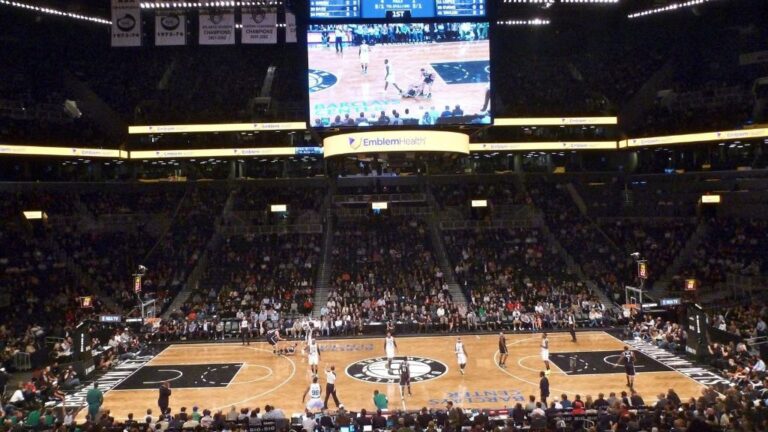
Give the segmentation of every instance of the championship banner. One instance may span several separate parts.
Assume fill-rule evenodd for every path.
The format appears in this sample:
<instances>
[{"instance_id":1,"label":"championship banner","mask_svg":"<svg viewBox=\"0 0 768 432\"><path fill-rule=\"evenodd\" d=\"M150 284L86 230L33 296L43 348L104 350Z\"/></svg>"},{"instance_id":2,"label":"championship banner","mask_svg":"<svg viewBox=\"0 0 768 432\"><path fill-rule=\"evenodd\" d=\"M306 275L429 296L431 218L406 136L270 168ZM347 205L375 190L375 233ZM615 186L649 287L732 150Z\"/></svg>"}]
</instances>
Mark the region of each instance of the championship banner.
<instances>
[{"instance_id":1,"label":"championship banner","mask_svg":"<svg viewBox=\"0 0 768 432\"><path fill-rule=\"evenodd\" d=\"M297 43L297 35L296 18L295 14L290 12L286 12L286 43Z\"/></svg>"},{"instance_id":2,"label":"championship banner","mask_svg":"<svg viewBox=\"0 0 768 432\"><path fill-rule=\"evenodd\" d=\"M199 45L231 45L235 43L235 18L233 9L201 9L199 12Z\"/></svg>"},{"instance_id":3,"label":"championship banner","mask_svg":"<svg viewBox=\"0 0 768 432\"><path fill-rule=\"evenodd\" d=\"M141 46L141 28L140 5L139 0L112 0L111 13L112 18L111 35L111 46L116 47L128 47Z\"/></svg>"},{"instance_id":4,"label":"championship banner","mask_svg":"<svg viewBox=\"0 0 768 432\"><path fill-rule=\"evenodd\" d=\"M186 16L180 11L157 11L155 18L155 46L174 46L186 44Z\"/></svg>"},{"instance_id":5,"label":"championship banner","mask_svg":"<svg viewBox=\"0 0 768 432\"><path fill-rule=\"evenodd\" d=\"M277 44L277 13L260 8L242 8L242 15L241 44Z\"/></svg>"}]
</instances>

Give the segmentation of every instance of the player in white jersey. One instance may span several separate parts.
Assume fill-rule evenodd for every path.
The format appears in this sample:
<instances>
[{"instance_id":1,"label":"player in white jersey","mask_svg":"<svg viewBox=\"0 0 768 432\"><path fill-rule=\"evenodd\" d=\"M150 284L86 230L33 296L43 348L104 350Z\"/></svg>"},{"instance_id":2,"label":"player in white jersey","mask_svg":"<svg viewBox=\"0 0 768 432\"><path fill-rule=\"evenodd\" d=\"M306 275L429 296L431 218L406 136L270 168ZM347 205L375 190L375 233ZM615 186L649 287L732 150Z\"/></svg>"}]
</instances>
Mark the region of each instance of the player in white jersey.
<instances>
[{"instance_id":1,"label":"player in white jersey","mask_svg":"<svg viewBox=\"0 0 768 432\"><path fill-rule=\"evenodd\" d=\"M396 82L396 78L392 64L390 63L388 59L384 59L385 69L385 84L384 89L385 93L390 83L401 94L403 93L402 89L398 86Z\"/></svg>"},{"instance_id":2,"label":"player in white jersey","mask_svg":"<svg viewBox=\"0 0 768 432\"><path fill-rule=\"evenodd\" d=\"M545 375L550 375L549 350L549 343L546 332L542 334L541 347L541 358L545 365L546 369Z\"/></svg>"},{"instance_id":3,"label":"player in white jersey","mask_svg":"<svg viewBox=\"0 0 768 432\"><path fill-rule=\"evenodd\" d=\"M360 46L359 51L359 56L361 68L363 74L367 75L368 65L370 58L370 46L363 40Z\"/></svg>"},{"instance_id":4,"label":"player in white jersey","mask_svg":"<svg viewBox=\"0 0 768 432\"><path fill-rule=\"evenodd\" d=\"M316 376L318 373L318 366L320 358L319 347L315 339L311 339L308 348L308 363L310 366L312 374Z\"/></svg>"},{"instance_id":5,"label":"player in white jersey","mask_svg":"<svg viewBox=\"0 0 768 432\"><path fill-rule=\"evenodd\" d=\"M318 377L314 376L311 383L305 392L302 399L302 404L306 399L308 392L310 395L310 399L307 403L306 408L308 411L313 412L319 411L323 409L323 402L321 399L322 388L318 382Z\"/></svg>"},{"instance_id":6,"label":"player in white jersey","mask_svg":"<svg viewBox=\"0 0 768 432\"><path fill-rule=\"evenodd\" d=\"M385 351L387 359L387 368L391 370L391 365L396 353L396 348L397 346L394 338L389 331L385 339Z\"/></svg>"},{"instance_id":7,"label":"player in white jersey","mask_svg":"<svg viewBox=\"0 0 768 432\"><path fill-rule=\"evenodd\" d=\"M464 346L462 341L460 337L458 337L455 346L455 352L457 356L457 361L459 365L460 374L464 375L464 370L466 366L467 360L467 354Z\"/></svg>"},{"instance_id":8,"label":"player in white jersey","mask_svg":"<svg viewBox=\"0 0 768 432\"><path fill-rule=\"evenodd\" d=\"M305 337L303 346L302 351L304 354L308 353L309 347L312 341L315 337L314 328L313 322L309 321L302 325L302 327L305 332Z\"/></svg>"}]
</instances>

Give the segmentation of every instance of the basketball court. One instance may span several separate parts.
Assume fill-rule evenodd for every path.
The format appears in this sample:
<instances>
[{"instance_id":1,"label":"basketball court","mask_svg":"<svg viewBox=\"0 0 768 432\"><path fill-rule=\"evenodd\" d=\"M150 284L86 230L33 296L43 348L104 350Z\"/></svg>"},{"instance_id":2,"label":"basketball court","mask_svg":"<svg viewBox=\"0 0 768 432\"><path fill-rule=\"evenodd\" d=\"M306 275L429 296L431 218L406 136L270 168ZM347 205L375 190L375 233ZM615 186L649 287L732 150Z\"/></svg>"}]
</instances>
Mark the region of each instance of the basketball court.
<instances>
[{"instance_id":1,"label":"basketball court","mask_svg":"<svg viewBox=\"0 0 768 432\"><path fill-rule=\"evenodd\" d=\"M372 394L375 389L388 395L390 408L419 409L423 407L442 408L448 399L465 408L502 408L526 401L529 394L538 396L539 373L543 368L539 349L541 334L507 334L509 356L506 370L498 366L498 334L461 336L469 357L465 375L460 374L454 352L455 336L397 337L397 357L392 369L397 369L402 361L408 361L411 368L413 396L401 402L397 374L387 371L383 338L343 339L320 339L320 383L325 388L324 368L333 364L337 372L337 394L348 410L373 409ZM300 351L294 356L274 356L268 344L260 342L245 347L238 343L186 344L171 345L106 393L104 406L117 418L125 418L128 413L142 414L150 407L156 412L157 388L162 381L169 380L172 389L171 408L176 411L183 406L229 411L230 406L253 407L271 404L283 409L287 415L303 412L302 396L311 379L306 357ZM549 334L552 371L550 376L551 398L566 392L571 400L575 394L598 396L598 392L627 391L623 367L617 366L618 356L625 343L604 332L578 332L578 342L572 343L567 333ZM673 387L683 399L700 395L704 385L637 351L637 368L636 389L648 401L653 401L658 393Z\"/></svg>"},{"instance_id":2,"label":"basketball court","mask_svg":"<svg viewBox=\"0 0 768 432\"><path fill-rule=\"evenodd\" d=\"M356 118L363 111L367 116L385 110L389 116L393 108L402 114L407 107L414 115L435 109L440 114L448 105L452 111L458 103L466 115L479 113L484 106L486 90L489 84L489 40L467 42L425 43L376 45L371 47L370 58L367 75L362 72L357 46L345 46L343 55L335 52L334 47L314 46L309 48L309 84L311 95L311 118L321 117L328 112L338 112L337 107L349 111L352 118ZM421 84L422 78L420 70L424 68L435 75L430 98L422 97L402 98L392 84L384 91L385 73L384 59L389 60L396 77L396 84L405 92L411 84Z\"/></svg>"}]
</instances>

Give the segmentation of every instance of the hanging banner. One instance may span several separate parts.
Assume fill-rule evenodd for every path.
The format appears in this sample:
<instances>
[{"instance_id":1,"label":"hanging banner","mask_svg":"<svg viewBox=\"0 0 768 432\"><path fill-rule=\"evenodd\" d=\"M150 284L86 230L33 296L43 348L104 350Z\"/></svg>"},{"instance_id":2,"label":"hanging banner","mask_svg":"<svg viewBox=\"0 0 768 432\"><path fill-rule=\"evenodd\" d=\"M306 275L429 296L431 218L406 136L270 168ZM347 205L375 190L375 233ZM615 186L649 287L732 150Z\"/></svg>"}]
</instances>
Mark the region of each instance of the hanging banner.
<instances>
[{"instance_id":1,"label":"hanging banner","mask_svg":"<svg viewBox=\"0 0 768 432\"><path fill-rule=\"evenodd\" d=\"M233 9L201 9L199 13L199 45L231 45L235 43L235 18Z\"/></svg>"},{"instance_id":2,"label":"hanging banner","mask_svg":"<svg viewBox=\"0 0 768 432\"><path fill-rule=\"evenodd\" d=\"M139 0L112 0L111 7L112 24L111 31L111 45L114 47L128 47L141 46L141 28L140 5Z\"/></svg>"},{"instance_id":3,"label":"hanging banner","mask_svg":"<svg viewBox=\"0 0 768 432\"><path fill-rule=\"evenodd\" d=\"M186 44L186 16L180 11L157 11L155 18L155 46L173 46Z\"/></svg>"},{"instance_id":4,"label":"hanging banner","mask_svg":"<svg viewBox=\"0 0 768 432\"><path fill-rule=\"evenodd\" d=\"M260 8L242 8L242 15L241 44L277 44L277 13Z\"/></svg>"},{"instance_id":5,"label":"hanging banner","mask_svg":"<svg viewBox=\"0 0 768 432\"><path fill-rule=\"evenodd\" d=\"M296 18L295 14L290 12L286 12L286 43L297 43L297 37Z\"/></svg>"}]
</instances>

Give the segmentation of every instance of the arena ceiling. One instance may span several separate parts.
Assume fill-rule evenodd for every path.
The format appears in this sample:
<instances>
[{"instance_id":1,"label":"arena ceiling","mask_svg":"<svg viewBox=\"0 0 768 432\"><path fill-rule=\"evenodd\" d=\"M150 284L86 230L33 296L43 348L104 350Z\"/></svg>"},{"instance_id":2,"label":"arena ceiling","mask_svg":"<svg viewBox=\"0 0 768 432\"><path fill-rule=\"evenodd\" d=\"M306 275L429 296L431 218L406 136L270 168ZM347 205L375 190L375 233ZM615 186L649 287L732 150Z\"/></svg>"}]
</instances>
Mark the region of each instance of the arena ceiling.
<instances>
[{"instance_id":1,"label":"arena ceiling","mask_svg":"<svg viewBox=\"0 0 768 432\"><path fill-rule=\"evenodd\" d=\"M555 3L549 4L539 2L533 3L519 3L514 0L488 0L488 2L494 4L500 15L506 15L510 12L547 9L553 12L568 14L579 10L600 8L615 11L623 14L651 8L662 7L675 1L669 0L618 0L618 4L611 4L599 3L600 0L593 0L597 4L574 3L560 4L561 0L551 0ZM54 8L71 12L79 12L102 16L108 16L110 5L110 0L28 0L25 2L37 6ZM307 4L307 0L286 0L286 4L292 4L299 8Z\"/></svg>"}]
</instances>

